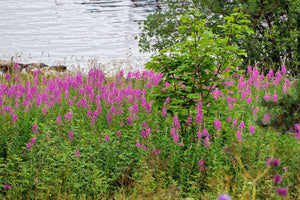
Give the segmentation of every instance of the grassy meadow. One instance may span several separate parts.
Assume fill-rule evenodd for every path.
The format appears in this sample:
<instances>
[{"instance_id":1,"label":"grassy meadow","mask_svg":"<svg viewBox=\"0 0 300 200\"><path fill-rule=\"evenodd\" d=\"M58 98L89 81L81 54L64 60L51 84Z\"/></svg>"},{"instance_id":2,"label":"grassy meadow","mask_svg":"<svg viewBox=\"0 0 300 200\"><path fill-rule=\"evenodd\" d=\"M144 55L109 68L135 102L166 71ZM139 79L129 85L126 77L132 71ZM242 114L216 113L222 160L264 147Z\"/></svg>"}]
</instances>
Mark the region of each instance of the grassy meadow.
<instances>
[{"instance_id":1,"label":"grassy meadow","mask_svg":"<svg viewBox=\"0 0 300 200\"><path fill-rule=\"evenodd\" d=\"M90 69L87 74L71 72L52 75L39 70L24 75L18 71L18 63L9 73L3 73L0 78L0 199L209 199L229 199L225 192L233 199L288 199L292 200L300 199L300 125L290 124L291 130L287 132L281 132L268 126L271 117L267 107L261 105L262 101L278 101L282 95L295 92L296 79L289 77L286 73L284 66L277 72L271 71L264 75L255 67L248 67L247 72L236 73L223 81L224 89L209 88L211 91L205 100L195 99L197 106L192 107L188 117L183 120L180 107L175 113L169 109L172 98L165 99L163 105L159 105L153 97L159 84L164 84L166 88L173 86L164 83L163 75L152 71L120 72L109 76L97 68Z\"/></svg>"}]
</instances>

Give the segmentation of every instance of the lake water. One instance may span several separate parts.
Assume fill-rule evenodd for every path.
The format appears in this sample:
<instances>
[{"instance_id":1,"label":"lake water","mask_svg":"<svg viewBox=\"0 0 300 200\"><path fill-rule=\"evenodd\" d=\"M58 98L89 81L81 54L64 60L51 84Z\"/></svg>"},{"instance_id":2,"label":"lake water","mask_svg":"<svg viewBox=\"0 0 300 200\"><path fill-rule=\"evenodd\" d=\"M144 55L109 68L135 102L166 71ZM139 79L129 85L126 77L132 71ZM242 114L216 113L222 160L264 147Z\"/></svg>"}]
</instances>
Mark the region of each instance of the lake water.
<instances>
[{"instance_id":1,"label":"lake water","mask_svg":"<svg viewBox=\"0 0 300 200\"><path fill-rule=\"evenodd\" d=\"M140 32L138 22L144 20L149 14L154 12L157 6L154 0L64 0L0 0L0 59L9 59L12 55L17 61L26 63L33 62L43 62L49 65L61 64L70 65L78 65L85 67L95 61L102 64L115 63L133 63L135 68L142 67L143 63L149 58L149 55L139 54L138 43L134 38Z\"/></svg>"}]
</instances>

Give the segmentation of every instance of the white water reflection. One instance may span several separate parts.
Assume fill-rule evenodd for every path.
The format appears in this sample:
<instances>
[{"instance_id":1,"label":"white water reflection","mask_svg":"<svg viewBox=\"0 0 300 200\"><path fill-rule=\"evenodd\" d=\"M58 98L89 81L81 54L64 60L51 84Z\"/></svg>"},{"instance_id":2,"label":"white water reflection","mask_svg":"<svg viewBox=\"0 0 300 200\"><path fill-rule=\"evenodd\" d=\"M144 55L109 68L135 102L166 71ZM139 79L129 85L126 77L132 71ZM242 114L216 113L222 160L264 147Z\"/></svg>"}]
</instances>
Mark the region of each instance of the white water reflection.
<instances>
[{"instance_id":1,"label":"white water reflection","mask_svg":"<svg viewBox=\"0 0 300 200\"><path fill-rule=\"evenodd\" d=\"M154 12L157 6L156 1L136 0L96 0L92 1L70 0L45 0L41 1L31 0L0 0L0 45L1 49L0 54L0 59L8 59L12 56L20 56L19 60L22 62L43 62L49 65L60 64L76 64L85 65L91 60L96 60L101 63L108 63L112 60L121 60L130 58L143 63L148 56L139 54L137 42L134 38L139 32L138 26L138 22L145 19L149 13Z\"/></svg>"}]
</instances>

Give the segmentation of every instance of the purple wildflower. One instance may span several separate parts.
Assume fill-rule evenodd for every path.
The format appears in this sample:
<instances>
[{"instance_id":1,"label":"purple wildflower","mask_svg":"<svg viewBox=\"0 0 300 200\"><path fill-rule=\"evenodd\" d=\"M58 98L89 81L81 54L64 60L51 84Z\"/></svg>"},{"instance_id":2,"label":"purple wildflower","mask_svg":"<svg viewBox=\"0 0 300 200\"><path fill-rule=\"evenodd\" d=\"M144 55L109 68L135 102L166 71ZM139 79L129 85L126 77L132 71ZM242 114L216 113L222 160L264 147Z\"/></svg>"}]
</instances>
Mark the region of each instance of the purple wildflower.
<instances>
[{"instance_id":1,"label":"purple wildflower","mask_svg":"<svg viewBox=\"0 0 300 200\"><path fill-rule=\"evenodd\" d=\"M231 200L231 198L228 194L224 193L226 194L222 194L216 199L219 200Z\"/></svg>"},{"instance_id":2,"label":"purple wildflower","mask_svg":"<svg viewBox=\"0 0 300 200\"><path fill-rule=\"evenodd\" d=\"M104 141L109 142L109 138L106 134L105 139L106 140Z\"/></svg>"},{"instance_id":3,"label":"purple wildflower","mask_svg":"<svg viewBox=\"0 0 300 200\"><path fill-rule=\"evenodd\" d=\"M214 120L214 124L215 130L221 130L221 122L217 120Z\"/></svg>"},{"instance_id":4,"label":"purple wildflower","mask_svg":"<svg viewBox=\"0 0 300 200\"><path fill-rule=\"evenodd\" d=\"M69 132L68 136L71 140L72 139L74 138L72 130L71 132Z\"/></svg>"},{"instance_id":5,"label":"purple wildflower","mask_svg":"<svg viewBox=\"0 0 300 200\"><path fill-rule=\"evenodd\" d=\"M9 190L7 189L11 189L11 186L7 184L4 184L4 189Z\"/></svg>"},{"instance_id":6,"label":"purple wildflower","mask_svg":"<svg viewBox=\"0 0 300 200\"><path fill-rule=\"evenodd\" d=\"M122 137L121 134L121 132L119 130L116 134L116 136L121 137Z\"/></svg>"},{"instance_id":7,"label":"purple wildflower","mask_svg":"<svg viewBox=\"0 0 300 200\"><path fill-rule=\"evenodd\" d=\"M200 159L198 163L198 168L202 170L203 171L205 169L204 162Z\"/></svg>"},{"instance_id":8,"label":"purple wildflower","mask_svg":"<svg viewBox=\"0 0 300 200\"><path fill-rule=\"evenodd\" d=\"M255 132L255 126L251 126L249 130L250 135L251 134L254 134Z\"/></svg>"},{"instance_id":9,"label":"purple wildflower","mask_svg":"<svg viewBox=\"0 0 300 200\"><path fill-rule=\"evenodd\" d=\"M32 130L32 132L37 133L38 133L38 125L33 125Z\"/></svg>"},{"instance_id":10,"label":"purple wildflower","mask_svg":"<svg viewBox=\"0 0 300 200\"><path fill-rule=\"evenodd\" d=\"M274 102L277 102L278 100L277 94L274 94L272 98Z\"/></svg>"},{"instance_id":11,"label":"purple wildflower","mask_svg":"<svg viewBox=\"0 0 300 200\"><path fill-rule=\"evenodd\" d=\"M286 66L284 64L281 68L281 74L284 75L286 74Z\"/></svg>"},{"instance_id":12,"label":"purple wildflower","mask_svg":"<svg viewBox=\"0 0 300 200\"><path fill-rule=\"evenodd\" d=\"M12 117L12 123L15 123L17 119L17 114L13 114Z\"/></svg>"},{"instance_id":13,"label":"purple wildflower","mask_svg":"<svg viewBox=\"0 0 300 200\"><path fill-rule=\"evenodd\" d=\"M287 196L288 192L287 188L278 188L276 191L277 194L283 196Z\"/></svg>"},{"instance_id":14,"label":"purple wildflower","mask_svg":"<svg viewBox=\"0 0 300 200\"><path fill-rule=\"evenodd\" d=\"M80 156L80 151L81 150L77 149L75 151L75 156L81 157Z\"/></svg>"},{"instance_id":15,"label":"purple wildflower","mask_svg":"<svg viewBox=\"0 0 300 200\"><path fill-rule=\"evenodd\" d=\"M244 122L241 122L239 126L239 128L240 130L245 129L245 125Z\"/></svg>"},{"instance_id":16,"label":"purple wildflower","mask_svg":"<svg viewBox=\"0 0 300 200\"><path fill-rule=\"evenodd\" d=\"M274 183L277 184L280 182L282 182L282 177L280 175L276 174L273 179Z\"/></svg>"}]
</instances>

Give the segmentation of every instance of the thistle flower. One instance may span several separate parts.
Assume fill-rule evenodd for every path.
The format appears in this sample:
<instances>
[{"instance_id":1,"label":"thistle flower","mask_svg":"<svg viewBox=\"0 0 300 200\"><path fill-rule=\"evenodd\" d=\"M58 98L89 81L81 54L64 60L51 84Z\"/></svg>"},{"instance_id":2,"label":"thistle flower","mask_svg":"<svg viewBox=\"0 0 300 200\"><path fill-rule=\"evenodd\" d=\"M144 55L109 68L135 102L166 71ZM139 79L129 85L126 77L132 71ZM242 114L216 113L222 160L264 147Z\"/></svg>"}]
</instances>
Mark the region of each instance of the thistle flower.
<instances>
[{"instance_id":1,"label":"thistle flower","mask_svg":"<svg viewBox=\"0 0 300 200\"><path fill-rule=\"evenodd\" d=\"M276 167L280 165L280 160L275 158L269 158L267 161L266 165L269 166L271 166Z\"/></svg>"},{"instance_id":2,"label":"thistle flower","mask_svg":"<svg viewBox=\"0 0 300 200\"><path fill-rule=\"evenodd\" d=\"M7 184L4 184L4 189L7 190L11 189L11 186Z\"/></svg>"},{"instance_id":3,"label":"thistle flower","mask_svg":"<svg viewBox=\"0 0 300 200\"><path fill-rule=\"evenodd\" d=\"M231 200L231 198L228 194L224 193L226 194L222 194L216 199L219 200Z\"/></svg>"},{"instance_id":4,"label":"thistle flower","mask_svg":"<svg viewBox=\"0 0 300 200\"><path fill-rule=\"evenodd\" d=\"M274 183L277 184L280 182L282 182L282 177L280 175L276 174L273 179Z\"/></svg>"},{"instance_id":5,"label":"thistle flower","mask_svg":"<svg viewBox=\"0 0 300 200\"><path fill-rule=\"evenodd\" d=\"M287 196L288 192L287 188L278 188L276 191L277 194L283 196Z\"/></svg>"}]
</instances>

